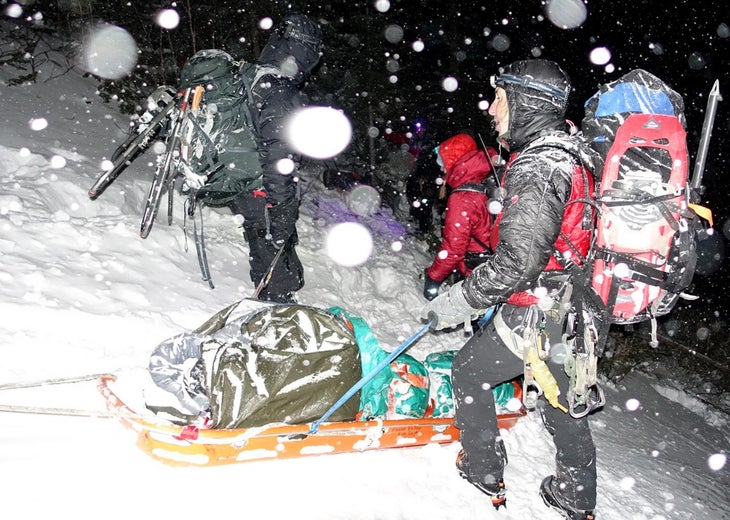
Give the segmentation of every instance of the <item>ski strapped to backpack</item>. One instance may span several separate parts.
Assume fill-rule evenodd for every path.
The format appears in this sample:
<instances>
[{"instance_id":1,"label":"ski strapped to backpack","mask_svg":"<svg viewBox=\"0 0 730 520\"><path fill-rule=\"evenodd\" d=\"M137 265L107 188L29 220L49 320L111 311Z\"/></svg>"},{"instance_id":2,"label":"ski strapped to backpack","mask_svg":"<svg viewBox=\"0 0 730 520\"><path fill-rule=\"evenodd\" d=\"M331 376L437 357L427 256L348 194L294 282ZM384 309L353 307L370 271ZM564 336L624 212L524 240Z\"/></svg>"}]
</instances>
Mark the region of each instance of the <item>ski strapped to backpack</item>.
<instances>
[{"instance_id":1,"label":"ski strapped to backpack","mask_svg":"<svg viewBox=\"0 0 730 520\"><path fill-rule=\"evenodd\" d=\"M646 70L637 69L604 86L586 102L586 116L583 122L583 140L594 153L594 172L597 184L595 204L598 209L590 249L585 262L573 269L572 328L565 337L574 354L567 359L565 369L571 379L568 399L570 414L577 417L585 416L605 401L596 379L596 364L605 347L610 325L651 321L653 334L652 346L656 346L656 318L668 314L680 297L695 298L685 294L691 283L697 258L697 243L707 231L700 215L712 225L711 212L697 204L703 168L695 171L692 183L688 183L688 158L682 97ZM705 123L702 139L708 139L712 124ZM708 110L707 116L714 118L714 111Z\"/></svg>"},{"instance_id":2,"label":"ski strapped to backpack","mask_svg":"<svg viewBox=\"0 0 730 520\"><path fill-rule=\"evenodd\" d=\"M167 152L157 156L155 171L146 201L140 226L140 238L148 238L158 212L161 199L163 192L170 189L177 173L177 163L179 158L176 153L180 144L181 132L187 113L190 109L194 98L194 89L188 88L181 91L178 108L170 113L170 128L165 141Z\"/></svg>"},{"instance_id":3,"label":"ski strapped to backpack","mask_svg":"<svg viewBox=\"0 0 730 520\"><path fill-rule=\"evenodd\" d=\"M175 109L177 104L176 93L169 87L164 86L157 89L148 99L148 109L132 128L128 137L111 155L111 167L98 176L88 193L91 200L98 198L135 159L145 151L168 123L171 112Z\"/></svg>"}]
</instances>

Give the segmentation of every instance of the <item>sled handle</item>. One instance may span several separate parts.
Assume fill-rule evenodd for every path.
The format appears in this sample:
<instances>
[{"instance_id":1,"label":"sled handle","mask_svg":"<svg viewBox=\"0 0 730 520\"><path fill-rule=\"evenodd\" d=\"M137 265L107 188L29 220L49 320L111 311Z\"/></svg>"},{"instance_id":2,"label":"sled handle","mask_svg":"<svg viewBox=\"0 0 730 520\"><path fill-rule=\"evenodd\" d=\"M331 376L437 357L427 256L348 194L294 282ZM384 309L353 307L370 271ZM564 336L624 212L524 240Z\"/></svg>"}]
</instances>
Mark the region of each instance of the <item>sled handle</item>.
<instances>
[{"instance_id":1,"label":"sled handle","mask_svg":"<svg viewBox=\"0 0 730 520\"><path fill-rule=\"evenodd\" d=\"M437 318L435 314L429 314L429 322L394 350L374 368L357 382L335 403L330 408L321 418L313 422L307 435L312 435L317 433L321 424L325 421L338 409L366 384L382 371L388 365L427 332L431 327L437 323Z\"/></svg>"}]
</instances>

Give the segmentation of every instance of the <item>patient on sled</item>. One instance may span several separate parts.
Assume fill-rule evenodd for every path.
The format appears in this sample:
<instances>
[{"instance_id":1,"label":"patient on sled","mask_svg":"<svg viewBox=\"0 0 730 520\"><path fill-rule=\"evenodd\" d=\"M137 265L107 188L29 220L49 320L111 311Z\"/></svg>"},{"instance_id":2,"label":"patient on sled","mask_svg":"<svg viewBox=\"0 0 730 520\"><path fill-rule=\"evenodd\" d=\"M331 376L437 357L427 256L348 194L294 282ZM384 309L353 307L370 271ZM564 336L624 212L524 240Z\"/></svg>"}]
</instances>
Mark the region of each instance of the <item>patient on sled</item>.
<instances>
[{"instance_id":1,"label":"patient on sled","mask_svg":"<svg viewBox=\"0 0 730 520\"><path fill-rule=\"evenodd\" d=\"M243 300L219 312L195 331L174 336L156 347L150 357L149 371L156 388L145 393L145 406L159 417L178 424L191 424L201 428L232 429L258 427L271 424L305 424L318 420L349 390L388 356L364 320L337 307L324 310L302 305L271 305L249 300ZM430 353L423 363L408 354L401 354L330 415L329 421L344 421L453 416L453 398L450 379L451 360L455 351ZM511 384L495 393L495 398L505 406L514 396Z\"/></svg>"}]
</instances>

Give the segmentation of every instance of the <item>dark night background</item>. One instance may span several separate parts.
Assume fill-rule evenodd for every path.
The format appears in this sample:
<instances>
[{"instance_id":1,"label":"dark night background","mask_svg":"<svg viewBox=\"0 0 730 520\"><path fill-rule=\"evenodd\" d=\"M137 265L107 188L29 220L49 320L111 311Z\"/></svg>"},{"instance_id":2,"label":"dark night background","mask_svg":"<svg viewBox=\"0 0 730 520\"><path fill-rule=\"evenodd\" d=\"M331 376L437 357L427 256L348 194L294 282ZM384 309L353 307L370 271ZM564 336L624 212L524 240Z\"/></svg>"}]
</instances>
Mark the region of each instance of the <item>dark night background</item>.
<instances>
[{"instance_id":1,"label":"dark night background","mask_svg":"<svg viewBox=\"0 0 730 520\"><path fill-rule=\"evenodd\" d=\"M586 3L588 18L577 28L561 29L546 17L546 7L569 9L581 0L522 0L518 2L389 0L386 10L379 1L238 1L216 0L180 2L119 2L115 0L19 1L27 15L3 27L2 41L14 43L0 53L0 66L9 67L31 54L39 66L43 63L42 44L50 42L49 34L61 34L66 42L59 49L71 56L79 49L85 33L99 21L122 26L135 38L140 50L136 73L120 81L101 81L100 92L104 98L116 97L121 111L132 112L155 85L175 83L181 64L198 49L216 47L248 61L253 61L270 33L258 25L265 16L276 22L289 10L302 11L322 23L325 45L322 63L306 90L314 102L341 107L353 123L355 137L348 153L365 155L368 128L408 132L416 120L422 121L433 143L468 128L492 141L488 115L476 106L481 98L491 101L493 94L488 78L501 66L515 60L537 57L558 61L573 79L574 91L568 117L578 124L583 116L582 103L595 92L599 84L610 81L635 68L643 68L664 80L685 98L689 147L693 166L710 88L717 78L726 100L719 105L705 170L703 202L713 208L717 235L702 244L702 258L695 281L703 309L729 310L724 292L730 279L730 269L725 261L730 207L726 199L728 194L730 83L730 11L726 0L685 1L635 0L630 2L594 1ZM165 30L154 24L154 16L161 8L174 8L180 15L179 26ZM595 47L607 47L613 72L607 72L604 65L592 64L588 56ZM458 89L447 93L441 85L445 77L458 79ZM416 53L411 44L420 39L425 49ZM401 38L389 36L389 29L403 32ZM19 81L32 81L35 77L19 75ZM0 0L0 7L14 3Z\"/></svg>"}]
</instances>

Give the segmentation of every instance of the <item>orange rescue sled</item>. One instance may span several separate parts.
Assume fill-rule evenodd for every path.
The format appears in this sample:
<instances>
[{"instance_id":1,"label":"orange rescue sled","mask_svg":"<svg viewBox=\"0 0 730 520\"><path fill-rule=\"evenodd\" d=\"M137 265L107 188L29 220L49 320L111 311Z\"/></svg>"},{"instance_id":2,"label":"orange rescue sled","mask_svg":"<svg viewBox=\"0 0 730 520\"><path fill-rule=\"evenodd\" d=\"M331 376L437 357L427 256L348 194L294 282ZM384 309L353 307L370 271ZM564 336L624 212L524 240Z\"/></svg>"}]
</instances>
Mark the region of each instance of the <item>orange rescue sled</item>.
<instances>
[{"instance_id":1,"label":"orange rescue sled","mask_svg":"<svg viewBox=\"0 0 730 520\"><path fill-rule=\"evenodd\" d=\"M111 385L117 378L112 375L105 375L99 379L98 388L105 400L108 411L137 434L137 446L153 458L170 465L189 466L211 466L259 460L294 458L308 456L421 446L434 443L443 444L459 441L459 430L453 425L453 418L420 418L397 420L380 420L322 423L316 434L309 434L310 425L272 425L242 429L198 429L192 426L181 426L155 418L142 416L127 406L112 389ZM498 426L503 429L511 428L525 412L524 408L515 413L498 415Z\"/></svg>"}]
</instances>

